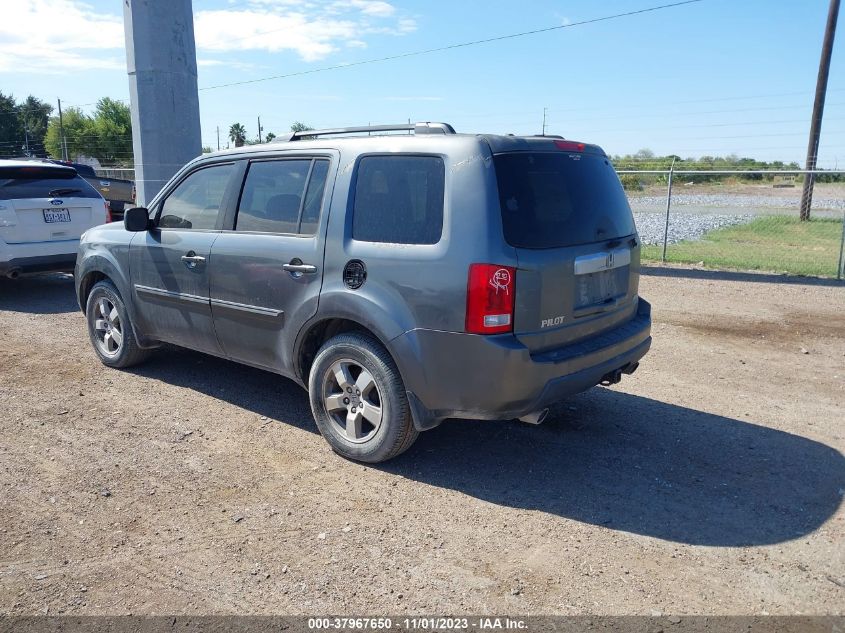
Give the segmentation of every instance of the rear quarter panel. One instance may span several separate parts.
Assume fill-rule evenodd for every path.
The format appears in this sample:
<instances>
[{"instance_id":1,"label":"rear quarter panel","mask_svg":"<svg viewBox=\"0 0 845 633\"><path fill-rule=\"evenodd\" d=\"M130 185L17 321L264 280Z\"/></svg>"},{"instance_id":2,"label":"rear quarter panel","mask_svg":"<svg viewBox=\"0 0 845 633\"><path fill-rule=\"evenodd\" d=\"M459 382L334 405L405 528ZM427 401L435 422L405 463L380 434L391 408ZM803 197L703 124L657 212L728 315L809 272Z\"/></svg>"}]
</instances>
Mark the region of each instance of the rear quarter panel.
<instances>
[{"instance_id":1,"label":"rear quarter panel","mask_svg":"<svg viewBox=\"0 0 845 633\"><path fill-rule=\"evenodd\" d=\"M318 317L337 316L358 321L387 341L415 328L455 331L464 330L468 265L474 262L488 262L516 266L515 250L503 243L492 160L487 144L477 137L410 136L402 144L391 138L383 147L371 140L360 148L347 146L342 151L327 235L323 286ZM444 222L441 240L433 246L366 242L352 239L352 227L355 181L358 162L364 155L413 154L443 157L445 168ZM354 259L362 260L367 268L367 281L359 290L350 290L343 282L343 270L347 262Z\"/></svg>"}]
</instances>

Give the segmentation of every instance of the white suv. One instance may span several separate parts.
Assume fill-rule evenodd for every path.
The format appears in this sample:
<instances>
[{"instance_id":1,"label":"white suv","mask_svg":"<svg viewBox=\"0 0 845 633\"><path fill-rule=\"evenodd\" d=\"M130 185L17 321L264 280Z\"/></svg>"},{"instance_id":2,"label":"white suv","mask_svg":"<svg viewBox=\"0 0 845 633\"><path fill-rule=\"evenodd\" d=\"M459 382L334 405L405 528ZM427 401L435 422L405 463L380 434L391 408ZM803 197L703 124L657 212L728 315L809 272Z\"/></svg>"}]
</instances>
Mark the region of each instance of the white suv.
<instances>
[{"instance_id":1,"label":"white suv","mask_svg":"<svg viewBox=\"0 0 845 633\"><path fill-rule=\"evenodd\" d=\"M36 161L0 160L0 275L14 279L23 273L73 270L80 237L89 228L111 221L108 205L101 195L71 167Z\"/></svg>"}]
</instances>

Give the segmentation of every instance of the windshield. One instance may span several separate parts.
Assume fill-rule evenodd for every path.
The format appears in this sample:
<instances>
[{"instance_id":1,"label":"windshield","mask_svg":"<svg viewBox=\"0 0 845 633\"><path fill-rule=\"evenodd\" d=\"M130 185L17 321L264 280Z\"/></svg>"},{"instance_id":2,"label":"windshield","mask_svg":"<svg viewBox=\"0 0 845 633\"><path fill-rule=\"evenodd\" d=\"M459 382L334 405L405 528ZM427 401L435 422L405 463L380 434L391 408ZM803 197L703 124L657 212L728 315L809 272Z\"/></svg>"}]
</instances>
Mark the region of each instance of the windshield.
<instances>
[{"instance_id":1,"label":"windshield","mask_svg":"<svg viewBox=\"0 0 845 633\"><path fill-rule=\"evenodd\" d=\"M631 235L636 232L631 211L623 189L610 162L604 155L561 152L522 152L496 155L494 158L505 238L512 246L526 248L556 248L598 242Z\"/></svg>"}]
</instances>

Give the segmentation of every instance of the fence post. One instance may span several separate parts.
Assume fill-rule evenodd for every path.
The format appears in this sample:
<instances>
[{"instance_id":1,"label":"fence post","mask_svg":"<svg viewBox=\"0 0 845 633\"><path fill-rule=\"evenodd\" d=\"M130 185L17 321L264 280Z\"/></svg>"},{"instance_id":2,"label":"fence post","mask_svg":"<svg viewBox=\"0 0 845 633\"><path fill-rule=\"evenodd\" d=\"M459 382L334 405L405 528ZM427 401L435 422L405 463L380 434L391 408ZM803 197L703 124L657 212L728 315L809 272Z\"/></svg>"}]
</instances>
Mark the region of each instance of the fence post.
<instances>
[{"instance_id":1,"label":"fence post","mask_svg":"<svg viewBox=\"0 0 845 633\"><path fill-rule=\"evenodd\" d=\"M666 263L666 255L668 239L668 233L671 201L672 187L675 159L674 157L670 168L668 178L667 203L666 208L666 214L661 262Z\"/></svg>"},{"instance_id":2,"label":"fence post","mask_svg":"<svg viewBox=\"0 0 845 633\"><path fill-rule=\"evenodd\" d=\"M843 225L838 265L837 272L837 280L842 280L843 275L845 266L845 211L843 211Z\"/></svg>"}]
</instances>

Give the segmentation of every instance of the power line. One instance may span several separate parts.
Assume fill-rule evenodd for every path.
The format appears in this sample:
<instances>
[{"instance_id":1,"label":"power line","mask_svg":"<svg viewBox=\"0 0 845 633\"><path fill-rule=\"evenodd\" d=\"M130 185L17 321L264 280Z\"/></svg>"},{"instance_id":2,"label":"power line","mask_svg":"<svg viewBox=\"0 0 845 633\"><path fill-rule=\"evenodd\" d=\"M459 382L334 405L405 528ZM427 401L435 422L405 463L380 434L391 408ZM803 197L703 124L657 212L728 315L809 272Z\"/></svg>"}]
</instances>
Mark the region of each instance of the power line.
<instances>
[{"instance_id":1,"label":"power line","mask_svg":"<svg viewBox=\"0 0 845 633\"><path fill-rule=\"evenodd\" d=\"M352 67L389 61L440 52L544 33L631 16L697 3L705 0L682 0L684 1L667 4L560 25L466 42L428 49L397 54L384 57L371 59L285 74L203 87L198 90L209 90L287 78Z\"/></svg>"}]
</instances>

